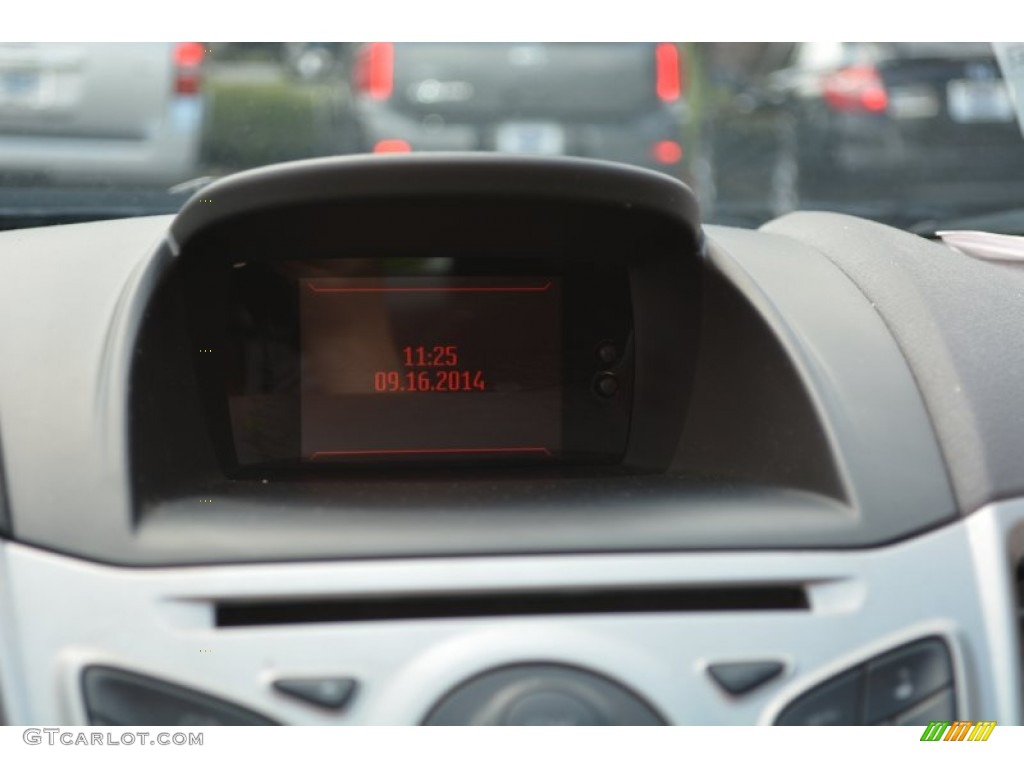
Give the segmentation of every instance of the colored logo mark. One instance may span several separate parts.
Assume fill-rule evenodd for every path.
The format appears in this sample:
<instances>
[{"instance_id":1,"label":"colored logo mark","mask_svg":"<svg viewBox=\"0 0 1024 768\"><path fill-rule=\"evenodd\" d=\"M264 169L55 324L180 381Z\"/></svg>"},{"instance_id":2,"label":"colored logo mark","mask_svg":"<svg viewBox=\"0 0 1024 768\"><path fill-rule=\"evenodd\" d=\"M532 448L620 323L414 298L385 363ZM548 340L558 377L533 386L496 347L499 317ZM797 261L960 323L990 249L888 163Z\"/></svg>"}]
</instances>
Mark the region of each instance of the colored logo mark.
<instances>
[{"instance_id":1,"label":"colored logo mark","mask_svg":"<svg viewBox=\"0 0 1024 768\"><path fill-rule=\"evenodd\" d=\"M931 721L920 738L921 741L987 741L996 725L997 721Z\"/></svg>"}]
</instances>

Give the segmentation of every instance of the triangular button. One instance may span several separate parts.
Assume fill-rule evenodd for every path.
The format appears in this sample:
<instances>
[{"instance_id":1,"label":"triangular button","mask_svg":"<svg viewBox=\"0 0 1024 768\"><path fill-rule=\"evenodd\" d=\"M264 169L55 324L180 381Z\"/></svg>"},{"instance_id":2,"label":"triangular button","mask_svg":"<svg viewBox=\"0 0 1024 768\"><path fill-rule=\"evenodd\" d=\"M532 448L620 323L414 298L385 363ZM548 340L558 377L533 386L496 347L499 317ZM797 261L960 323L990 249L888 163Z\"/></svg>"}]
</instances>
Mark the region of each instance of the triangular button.
<instances>
[{"instance_id":1,"label":"triangular button","mask_svg":"<svg viewBox=\"0 0 1024 768\"><path fill-rule=\"evenodd\" d=\"M293 697L322 708L334 710L341 710L349 703L357 687L356 681L351 678L293 678L275 680L273 686L276 690Z\"/></svg>"},{"instance_id":2,"label":"triangular button","mask_svg":"<svg viewBox=\"0 0 1024 768\"><path fill-rule=\"evenodd\" d=\"M784 668L782 663L774 661L756 661L752 662L737 662L713 664L708 667L708 674L727 692L734 695L740 695L748 692L766 683L781 674Z\"/></svg>"}]
</instances>

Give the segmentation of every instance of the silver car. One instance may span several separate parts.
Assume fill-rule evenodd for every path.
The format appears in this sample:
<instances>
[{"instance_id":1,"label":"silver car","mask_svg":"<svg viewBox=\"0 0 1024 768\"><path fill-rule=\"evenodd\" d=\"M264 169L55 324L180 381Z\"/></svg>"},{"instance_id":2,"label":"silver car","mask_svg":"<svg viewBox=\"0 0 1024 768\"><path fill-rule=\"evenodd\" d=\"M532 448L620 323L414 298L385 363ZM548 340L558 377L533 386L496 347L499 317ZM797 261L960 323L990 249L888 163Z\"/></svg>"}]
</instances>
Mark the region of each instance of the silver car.
<instances>
[{"instance_id":1,"label":"silver car","mask_svg":"<svg viewBox=\"0 0 1024 768\"><path fill-rule=\"evenodd\" d=\"M196 176L204 109L201 91L201 65L206 48L200 43L5 43L0 44L0 183L113 184L168 185Z\"/></svg>"}]
</instances>

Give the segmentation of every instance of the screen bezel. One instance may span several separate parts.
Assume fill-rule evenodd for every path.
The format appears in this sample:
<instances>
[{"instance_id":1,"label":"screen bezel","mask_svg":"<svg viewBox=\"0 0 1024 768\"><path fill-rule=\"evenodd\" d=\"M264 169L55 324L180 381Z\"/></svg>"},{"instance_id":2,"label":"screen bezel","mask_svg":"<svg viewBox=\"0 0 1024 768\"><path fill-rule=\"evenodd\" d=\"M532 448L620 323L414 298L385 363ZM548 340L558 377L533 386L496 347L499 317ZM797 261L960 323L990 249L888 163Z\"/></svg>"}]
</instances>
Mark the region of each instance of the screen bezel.
<instances>
[{"instance_id":1,"label":"screen bezel","mask_svg":"<svg viewBox=\"0 0 1024 768\"><path fill-rule=\"evenodd\" d=\"M459 254L463 261L512 275L511 264L533 274L562 274L571 291L583 291L598 305L619 291L628 306L632 373L623 440L611 451L601 440L600 430L566 428L566 451L559 464L606 466L612 464L644 470L661 469L668 464L677 441L695 352L698 285L693 262L677 256L685 245L670 221L649 213L614 207L565 203L539 207L514 200L483 202L435 199L427 203L415 200L345 204L312 204L230 218L196 235L182 261L193 350L231 348L224 317L232 264L241 260L270 266L283 260L344 258L345 254L374 254L383 259ZM307 475L312 467L287 461L241 467L234 454L223 384L224 373L215 356L193 353L193 361L214 447L226 477ZM602 268L618 275L615 289L587 283ZM343 473L349 467L325 465L315 473ZM563 347L567 352L575 346L567 339ZM678 318L679 323L665 322L666 317ZM477 463L458 461L460 467Z\"/></svg>"},{"instance_id":2,"label":"screen bezel","mask_svg":"<svg viewBox=\"0 0 1024 768\"><path fill-rule=\"evenodd\" d=\"M477 252L462 252L456 257L450 249L416 257L393 249L375 254L381 264L407 264L415 258L440 258L436 254L444 252L459 264L459 276L513 276L549 275L561 281L561 343L563 354L561 369L562 445L557 457L450 457L442 461L419 458L371 459L347 462L343 466L435 465L439 463L468 466L485 464L518 466L557 463L590 464L619 464L627 446L633 377L632 315L627 272L621 264L567 261L551 253L540 257L484 256ZM331 472L341 464L303 462L299 446L300 395L297 389L291 393L289 418L295 428L280 460L251 465L238 462L232 426L223 406L233 389L221 383L234 378L223 371L223 359L242 356L241 341L229 328L228 317L239 296L225 302L194 302L200 306L225 308L197 319L204 330L198 338L194 358L202 382L218 448L229 476L242 476L271 472ZM612 370L619 378L621 386L615 398L598 397L593 388L595 377ZM294 303L284 309L293 321L297 319L297 288L291 285L292 278L278 277L280 293ZM623 352L613 364L602 363L595 354L597 346L609 340ZM244 270L219 271L227 295L237 294L237 280ZM280 260L269 260L246 267L274 280ZM300 353L299 327L295 325L288 340L291 363L296 366ZM204 349L223 349L226 355L211 357ZM345 262L345 255L319 262ZM217 285L211 280L201 282L207 286ZM281 312L280 303L269 310ZM617 308L608 312L610 302Z\"/></svg>"}]
</instances>

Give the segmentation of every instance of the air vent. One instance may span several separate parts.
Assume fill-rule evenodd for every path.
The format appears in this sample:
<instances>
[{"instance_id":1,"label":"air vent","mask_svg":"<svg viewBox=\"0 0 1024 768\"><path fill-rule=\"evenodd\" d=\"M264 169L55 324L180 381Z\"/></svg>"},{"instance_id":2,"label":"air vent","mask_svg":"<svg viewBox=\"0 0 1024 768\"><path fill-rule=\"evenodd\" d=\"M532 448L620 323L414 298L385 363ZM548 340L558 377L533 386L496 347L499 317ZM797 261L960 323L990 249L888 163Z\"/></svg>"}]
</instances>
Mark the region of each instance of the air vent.
<instances>
[{"instance_id":1,"label":"air vent","mask_svg":"<svg viewBox=\"0 0 1024 768\"><path fill-rule=\"evenodd\" d=\"M284 601L222 601L216 605L216 624L220 627L339 622L395 621L399 620L554 615L744 611L805 611L810 607L804 589L797 585L776 586L693 588L615 588L594 590L506 591L487 593L454 592L413 595L384 594L338 598L321 598Z\"/></svg>"}]
</instances>

